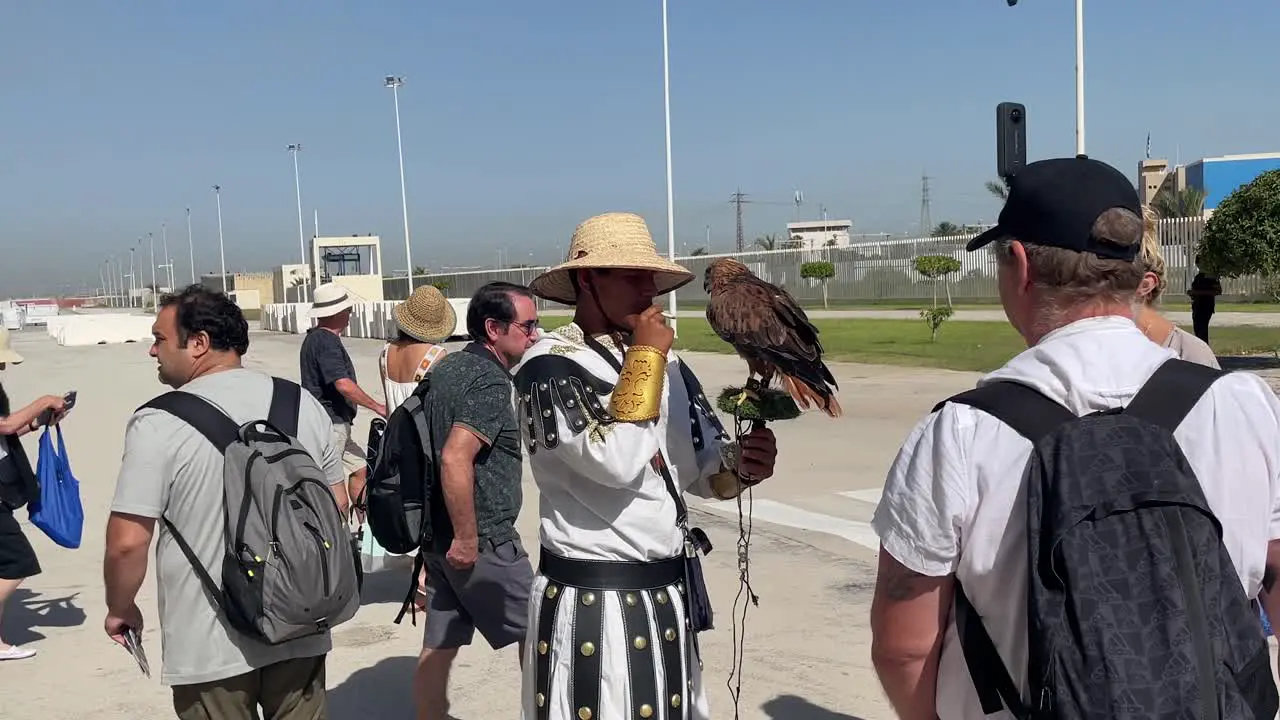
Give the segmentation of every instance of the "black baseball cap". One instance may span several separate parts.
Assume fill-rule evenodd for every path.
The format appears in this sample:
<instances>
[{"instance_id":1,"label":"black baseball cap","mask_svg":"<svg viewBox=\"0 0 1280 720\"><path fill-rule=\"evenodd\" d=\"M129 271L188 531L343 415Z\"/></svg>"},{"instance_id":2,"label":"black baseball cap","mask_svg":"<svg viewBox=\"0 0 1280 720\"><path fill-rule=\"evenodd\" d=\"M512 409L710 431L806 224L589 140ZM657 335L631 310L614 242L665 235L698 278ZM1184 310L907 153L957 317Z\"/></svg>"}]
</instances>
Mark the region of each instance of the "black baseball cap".
<instances>
[{"instance_id":1,"label":"black baseball cap","mask_svg":"<svg viewBox=\"0 0 1280 720\"><path fill-rule=\"evenodd\" d=\"M1105 258L1133 261L1139 250L1139 243L1122 246L1092 237L1092 226L1105 211L1120 207L1143 217L1137 190L1125 175L1110 165L1082 156L1050 159L1030 163L1009 179L1007 200L999 215L997 225L970 241L965 249L973 251L1001 239L1010 238L1029 243L1091 253Z\"/></svg>"}]
</instances>

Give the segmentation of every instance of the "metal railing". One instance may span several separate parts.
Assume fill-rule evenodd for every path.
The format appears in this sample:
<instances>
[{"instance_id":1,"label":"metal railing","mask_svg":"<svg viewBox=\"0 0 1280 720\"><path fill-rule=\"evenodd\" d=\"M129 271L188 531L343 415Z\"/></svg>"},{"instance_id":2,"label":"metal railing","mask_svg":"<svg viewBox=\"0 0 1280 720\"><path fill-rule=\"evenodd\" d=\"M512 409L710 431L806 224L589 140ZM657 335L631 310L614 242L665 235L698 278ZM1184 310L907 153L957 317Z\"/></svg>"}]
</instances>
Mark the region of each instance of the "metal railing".
<instances>
[{"instance_id":1,"label":"metal railing","mask_svg":"<svg viewBox=\"0 0 1280 720\"><path fill-rule=\"evenodd\" d=\"M934 282L914 271L914 258L924 255L944 255L958 260L961 270L945 277L953 302L997 300L996 257L990 247L970 254L964 247L974 234L956 236L894 239L842 247L831 247L808 250L787 249L679 257L677 261L699 277L678 291L681 306L700 306L707 300L700 278L712 260L727 255L736 257L761 278L787 289L797 299L806 303L821 303L824 290L818 281L801 278L801 265L814 261L832 262L836 275L825 284L828 303L837 304L898 300L917 301L933 298ZM1166 219L1159 222L1160 243L1166 264L1167 285L1163 296L1173 303L1182 300L1196 271L1193 261L1206 224L1199 218ZM496 280L528 285L546 267L525 267L422 275L414 277L414 285L444 284L449 297L470 297L479 287ZM1222 280L1224 297L1258 297L1265 293L1263 280L1255 276ZM408 296L407 278L384 278L384 298L397 301ZM542 310L564 307L556 303L541 302Z\"/></svg>"}]
</instances>

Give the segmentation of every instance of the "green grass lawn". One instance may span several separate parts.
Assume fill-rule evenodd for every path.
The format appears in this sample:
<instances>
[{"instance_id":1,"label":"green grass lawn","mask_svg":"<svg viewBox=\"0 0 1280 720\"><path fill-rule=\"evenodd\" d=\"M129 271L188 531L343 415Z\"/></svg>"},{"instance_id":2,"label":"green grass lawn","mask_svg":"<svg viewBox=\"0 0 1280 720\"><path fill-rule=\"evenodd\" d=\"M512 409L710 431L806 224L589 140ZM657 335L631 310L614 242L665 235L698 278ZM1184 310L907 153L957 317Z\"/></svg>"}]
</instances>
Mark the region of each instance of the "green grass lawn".
<instances>
[{"instance_id":1,"label":"green grass lawn","mask_svg":"<svg viewBox=\"0 0 1280 720\"><path fill-rule=\"evenodd\" d=\"M814 320L820 332L827 360L976 371L989 371L997 368L1025 348L1024 340L1005 322L951 321L942 327L936 342L930 342L928 327L920 320L869 319ZM1220 356L1253 354L1272 351L1280 347L1280 328L1244 326L1212 328L1211 345ZM710 352L732 352L732 348L717 337L704 320L684 318L679 321L676 347L680 350ZM544 318L543 326L551 330L568 322L568 317L551 316Z\"/></svg>"},{"instance_id":2,"label":"green grass lawn","mask_svg":"<svg viewBox=\"0 0 1280 720\"><path fill-rule=\"evenodd\" d=\"M901 310L916 311L931 304L931 300L927 298L921 300L901 299L871 300L832 300L829 304L829 310ZM1219 302L1216 306L1216 312L1280 313L1280 304L1267 302ZM953 303L954 310L1000 310L999 299L992 298L988 300L964 300ZM1183 301L1172 301L1161 303L1161 310L1173 312L1190 312L1190 303ZM702 310L704 306L700 302L688 301L681 301L678 308L682 311ZM824 309L822 302L805 300L799 303L807 310L819 310Z\"/></svg>"}]
</instances>

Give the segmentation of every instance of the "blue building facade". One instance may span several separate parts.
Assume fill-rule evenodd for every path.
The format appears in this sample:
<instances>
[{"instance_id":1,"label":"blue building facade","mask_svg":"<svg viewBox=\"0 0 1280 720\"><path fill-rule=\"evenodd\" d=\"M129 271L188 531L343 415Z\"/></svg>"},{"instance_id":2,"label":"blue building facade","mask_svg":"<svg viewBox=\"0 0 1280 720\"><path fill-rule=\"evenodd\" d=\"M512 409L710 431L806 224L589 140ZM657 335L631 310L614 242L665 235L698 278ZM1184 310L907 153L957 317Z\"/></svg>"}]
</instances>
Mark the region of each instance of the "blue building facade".
<instances>
[{"instance_id":1,"label":"blue building facade","mask_svg":"<svg viewBox=\"0 0 1280 720\"><path fill-rule=\"evenodd\" d=\"M1233 155L1201 159L1184 167L1186 186L1199 189L1205 193L1204 210L1209 211L1216 209L1220 202L1238 188L1249 183L1264 172L1280 169L1280 153L1267 153L1263 154Z\"/></svg>"}]
</instances>

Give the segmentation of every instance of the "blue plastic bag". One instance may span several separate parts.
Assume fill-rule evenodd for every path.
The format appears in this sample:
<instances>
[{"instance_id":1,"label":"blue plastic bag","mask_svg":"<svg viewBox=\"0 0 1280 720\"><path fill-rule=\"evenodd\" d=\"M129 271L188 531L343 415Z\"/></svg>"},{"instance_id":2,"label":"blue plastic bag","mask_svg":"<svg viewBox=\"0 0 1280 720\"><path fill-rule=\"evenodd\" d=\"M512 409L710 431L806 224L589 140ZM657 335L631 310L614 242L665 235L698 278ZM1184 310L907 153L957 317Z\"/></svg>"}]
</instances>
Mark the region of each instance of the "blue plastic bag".
<instances>
[{"instance_id":1,"label":"blue plastic bag","mask_svg":"<svg viewBox=\"0 0 1280 720\"><path fill-rule=\"evenodd\" d=\"M65 548L74 549L80 547L84 522L84 517L78 482L72 472L67 455L61 427L56 425L57 447L55 451L49 428L45 429L39 441L39 454L36 472L40 487L39 497L28 504L30 521L56 543Z\"/></svg>"}]
</instances>

